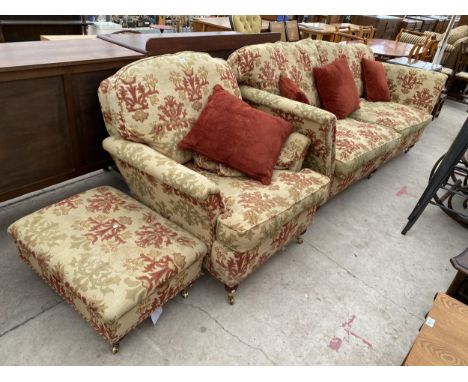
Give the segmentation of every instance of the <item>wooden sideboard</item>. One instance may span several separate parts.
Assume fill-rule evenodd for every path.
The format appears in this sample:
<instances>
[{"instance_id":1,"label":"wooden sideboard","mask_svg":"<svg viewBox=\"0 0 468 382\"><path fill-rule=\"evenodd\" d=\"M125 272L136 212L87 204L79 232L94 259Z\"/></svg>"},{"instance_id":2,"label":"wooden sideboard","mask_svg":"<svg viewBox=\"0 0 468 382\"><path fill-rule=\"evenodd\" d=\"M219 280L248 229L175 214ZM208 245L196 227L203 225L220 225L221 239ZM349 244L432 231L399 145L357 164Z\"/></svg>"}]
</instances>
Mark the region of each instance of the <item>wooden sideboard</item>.
<instances>
[{"instance_id":1,"label":"wooden sideboard","mask_svg":"<svg viewBox=\"0 0 468 382\"><path fill-rule=\"evenodd\" d=\"M6 43L0 45L0 202L16 197L107 166L112 163L110 157L102 148L102 140L107 136L96 91L101 81L113 74L124 65L144 57L187 50L208 52L211 56L226 58L233 51L245 45L279 41L280 33L243 34L232 32L214 32L216 33L133 34L102 35L95 39Z\"/></svg>"},{"instance_id":2,"label":"wooden sideboard","mask_svg":"<svg viewBox=\"0 0 468 382\"><path fill-rule=\"evenodd\" d=\"M99 38L139 52L148 56L153 56L170 53L174 53L187 50L209 53L211 56L226 59L234 51L244 46L248 45L271 42L275 42L280 40L280 33L275 33L245 34L231 31L229 32L200 32L161 34L152 35L148 34L119 34L99 35Z\"/></svg>"},{"instance_id":3,"label":"wooden sideboard","mask_svg":"<svg viewBox=\"0 0 468 382\"><path fill-rule=\"evenodd\" d=\"M101 141L107 136L97 97L98 84L121 67L142 57L142 54L98 39L60 41L4 43L0 47L0 202L103 167L111 163L109 156L101 147Z\"/></svg>"}]
</instances>

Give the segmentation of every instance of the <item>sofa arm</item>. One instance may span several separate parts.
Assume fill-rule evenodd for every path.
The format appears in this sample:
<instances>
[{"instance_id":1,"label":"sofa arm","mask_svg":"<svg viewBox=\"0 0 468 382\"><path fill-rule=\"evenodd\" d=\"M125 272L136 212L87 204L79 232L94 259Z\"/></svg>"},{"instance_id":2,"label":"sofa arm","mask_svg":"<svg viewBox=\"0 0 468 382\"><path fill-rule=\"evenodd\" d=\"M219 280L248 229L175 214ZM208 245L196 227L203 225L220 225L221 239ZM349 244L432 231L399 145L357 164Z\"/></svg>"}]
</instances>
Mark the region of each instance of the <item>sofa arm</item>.
<instances>
[{"instance_id":1,"label":"sofa arm","mask_svg":"<svg viewBox=\"0 0 468 382\"><path fill-rule=\"evenodd\" d=\"M123 139L114 137L107 137L103 142L104 149L110 153L131 191L136 198L160 214L192 233L208 245L213 241L217 218L224 209L218 185L204 176L176 162L153 149L143 144L127 141Z\"/></svg>"},{"instance_id":2,"label":"sofa arm","mask_svg":"<svg viewBox=\"0 0 468 382\"><path fill-rule=\"evenodd\" d=\"M430 115L443 89L448 76L437 72L413 68L399 65L384 63L384 66L391 95L391 101L410 106L428 112Z\"/></svg>"},{"instance_id":3,"label":"sofa arm","mask_svg":"<svg viewBox=\"0 0 468 382\"><path fill-rule=\"evenodd\" d=\"M332 114L319 108L292 100L248 86L242 85L240 88L243 99L257 108L279 116L291 122L296 131L310 138L311 144L308 153L304 162L304 166L312 169L322 174L330 177L334 171L335 143L335 139L336 117Z\"/></svg>"}]
</instances>

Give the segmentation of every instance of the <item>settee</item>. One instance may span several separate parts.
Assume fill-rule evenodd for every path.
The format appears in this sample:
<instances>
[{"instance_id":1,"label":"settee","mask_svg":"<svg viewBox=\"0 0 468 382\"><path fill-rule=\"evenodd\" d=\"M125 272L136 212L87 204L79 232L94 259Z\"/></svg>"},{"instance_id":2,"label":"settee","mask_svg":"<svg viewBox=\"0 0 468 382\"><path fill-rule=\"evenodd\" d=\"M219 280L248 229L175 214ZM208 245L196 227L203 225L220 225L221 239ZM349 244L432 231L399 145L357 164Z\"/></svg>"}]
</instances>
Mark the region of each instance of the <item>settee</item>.
<instances>
[{"instance_id":1,"label":"settee","mask_svg":"<svg viewBox=\"0 0 468 382\"><path fill-rule=\"evenodd\" d=\"M98 92L105 124L110 136L104 140L103 146L111 155L135 198L178 225L205 243L209 252L204 261L204 267L227 287L229 303L233 303L233 294L240 282L292 239L297 238L307 229L317 208L327 196L330 180L325 174L297 165L297 153L303 159L306 151L302 150L294 154L290 167L274 170L271 184L265 185L244 176L222 176L199 167L194 161L193 151L178 149L178 144L190 130L204 107L215 85L220 85L231 94L242 97L236 79L227 62L204 53L182 52L177 54L146 58L128 65L101 83ZM309 144L307 126L297 132Z\"/></svg>"},{"instance_id":2,"label":"settee","mask_svg":"<svg viewBox=\"0 0 468 382\"><path fill-rule=\"evenodd\" d=\"M328 112L321 108L320 100L313 78L313 68L330 63L344 54L351 70L360 96L364 97L363 84L361 77L361 58L373 59L373 52L364 44L342 44L306 39L295 43L284 43L280 42L247 46L235 51L227 60L233 71L239 84L243 99L258 108L280 116L292 122L296 130L309 137L312 142L303 165L328 177L331 181L328 198L331 197L358 180L371 174L382 164L399 154L408 150L417 142L423 131L432 119L431 113L439 97L447 78L444 74L384 63L384 67L391 95L391 102L371 102L361 99L360 108L345 119L337 119L334 114ZM279 76L284 73L297 84L308 98L310 105L279 96Z\"/></svg>"}]
</instances>

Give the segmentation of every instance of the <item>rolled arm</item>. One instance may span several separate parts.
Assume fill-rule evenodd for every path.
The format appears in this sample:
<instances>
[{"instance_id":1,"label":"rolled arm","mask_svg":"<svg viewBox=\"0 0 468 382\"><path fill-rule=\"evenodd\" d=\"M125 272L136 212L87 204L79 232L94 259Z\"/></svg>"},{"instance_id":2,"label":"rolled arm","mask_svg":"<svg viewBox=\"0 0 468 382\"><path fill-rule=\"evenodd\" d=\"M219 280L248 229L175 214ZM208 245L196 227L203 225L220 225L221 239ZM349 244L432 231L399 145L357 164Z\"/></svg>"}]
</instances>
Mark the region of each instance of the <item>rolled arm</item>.
<instances>
[{"instance_id":1,"label":"rolled arm","mask_svg":"<svg viewBox=\"0 0 468 382\"><path fill-rule=\"evenodd\" d=\"M439 98L447 79L447 75L437 72L413 68L399 65L384 63L384 66L391 94L391 101L410 106L425 111L430 114Z\"/></svg>"},{"instance_id":2,"label":"rolled arm","mask_svg":"<svg viewBox=\"0 0 468 382\"><path fill-rule=\"evenodd\" d=\"M244 85L240 86L242 98L257 108L279 116L289 121L293 124L296 131L310 138L311 144L308 153L304 162L304 166L308 167L326 176L330 176L334 173L335 141L336 117L331 113L316 107L295 101L251 87Z\"/></svg>"},{"instance_id":3,"label":"rolled arm","mask_svg":"<svg viewBox=\"0 0 468 382\"><path fill-rule=\"evenodd\" d=\"M176 162L153 149L145 145L114 137L108 137L103 142L104 149L110 153L134 196L142 202L163 216L174 222L193 234L210 246L213 240L216 222L218 216L224 209L219 188L217 184L200 174Z\"/></svg>"}]
</instances>

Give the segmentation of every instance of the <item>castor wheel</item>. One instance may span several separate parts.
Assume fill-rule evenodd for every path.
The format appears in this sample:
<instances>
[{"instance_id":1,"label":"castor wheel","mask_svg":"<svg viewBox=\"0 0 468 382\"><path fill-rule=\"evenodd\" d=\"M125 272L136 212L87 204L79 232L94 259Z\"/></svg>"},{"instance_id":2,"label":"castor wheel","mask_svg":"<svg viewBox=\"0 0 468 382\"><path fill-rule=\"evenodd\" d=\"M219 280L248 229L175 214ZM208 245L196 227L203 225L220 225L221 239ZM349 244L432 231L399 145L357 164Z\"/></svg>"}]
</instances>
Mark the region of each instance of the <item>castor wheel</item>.
<instances>
[{"instance_id":1,"label":"castor wheel","mask_svg":"<svg viewBox=\"0 0 468 382\"><path fill-rule=\"evenodd\" d=\"M299 244L303 244L303 240L302 236L297 236L296 238L296 242Z\"/></svg>"},{"instance_id":2,"label":"castor wheel","mask_svg":"<svg viewBox=\"0 0 468 382\"><path fill-rule=\"evenodd\" d=\"M188 289L185 289L181 291L181 296L183 299L187 299L189 295L189 293Z\"/></svg>"},{"instance_id":3,"label":"castor wheel","mask_svg":"<svg viewBox=\"0 0 468 382\"><path fill-rule=\"evenodd\" d=\"M227 292L227 300L229 305L234 305L235 301L234 296L235 291L236 293L237 287L238 286L232 287L228 287L230 286L225 285L225 289Z\"/></svg>"},{"instance_id":4,"label":"castor wheel","mask_svg":"<svg viewBox=\"0 0 468 382\"><path fill-rule=\"evenodd\" d=\"M112 345L112 353L115 354L119 351L119 343L116 343Z\"/></svg>"}]
</instances>

